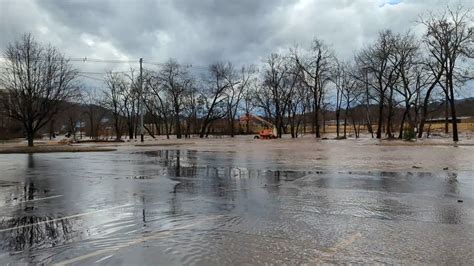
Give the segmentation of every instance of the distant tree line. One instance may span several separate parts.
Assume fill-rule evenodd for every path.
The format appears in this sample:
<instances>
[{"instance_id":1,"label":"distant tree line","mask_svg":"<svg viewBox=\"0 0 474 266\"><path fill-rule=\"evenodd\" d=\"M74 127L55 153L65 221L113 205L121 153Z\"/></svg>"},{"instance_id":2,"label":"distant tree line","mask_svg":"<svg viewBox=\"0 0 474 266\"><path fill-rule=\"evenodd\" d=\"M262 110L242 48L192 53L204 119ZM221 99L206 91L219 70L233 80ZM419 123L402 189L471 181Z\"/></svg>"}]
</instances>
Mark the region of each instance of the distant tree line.
<instances>
[{"instance_id":1,"label":"distant tree line","mask_svg":"<svg viewBox=\"0 0 474 266\"><path fill-rule=\"evenodd\" d=\"M472 10L460 7L420 18L419 25L424 26L424 34L418 37L410 30L399 33L388 30L380 30L377 39L356 53L352 61L339 60L331 47L322 40L315 37L310 47L291 46L286 53L274 53L268 56L260 67L254 65L238 67L229 62L212 64L199 78L189 67L171 59L159 66L141 71L131 70L127 73L110 71L104 76L105 88L102 92L88 93L80 89L77 80L78 73L58 50L50 46L42 46L29 35L10 45L4 53L6 59L0 77L3 107L8 116L20 122L30 145L38 131L52 121L67 101L69 109L65 113L70 125L70 132L74 134L78 116L87 116L90 137L99 137L99 128L106 120L113 129L116 140L121 140L125 134L131 139L140 134L140 114L144 114L146 131L150 135L175 135L180 138L196 134L207 138L215 124L225 122L226 132L231 136L243 132L235 127L240 116L255 113L272 122L276 129L278 138L287 133L296 138L309 127L317 139L322 136L328 112L333 112L336 122L337 138L346 138L350 126L358 138L362 126L376 138L403 138L422 137L434 102L443 101L446 127L451 124L453 141L459 141L456 101L460 88L473 79L472 64L474 53L474 39ZM88 107L80 113L73 111L76 104Z\"/></svg>"}]
</instances>

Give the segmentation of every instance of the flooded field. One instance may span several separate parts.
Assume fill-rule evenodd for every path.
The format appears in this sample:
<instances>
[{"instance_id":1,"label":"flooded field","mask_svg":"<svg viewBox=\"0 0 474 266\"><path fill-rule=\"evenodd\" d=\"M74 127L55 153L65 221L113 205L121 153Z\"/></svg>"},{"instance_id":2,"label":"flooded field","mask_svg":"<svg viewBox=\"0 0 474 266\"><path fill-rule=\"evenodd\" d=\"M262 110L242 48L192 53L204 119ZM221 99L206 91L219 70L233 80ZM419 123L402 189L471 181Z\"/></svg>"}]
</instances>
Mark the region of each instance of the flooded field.
<instances>
[{"instance_id":1,"label":"flooded field","mask_svg":"<svg viewBox=\"0 0 474 266\"><path fill-rule=\"evenodd\" d=\"M196 141L189 143L137 147L133 145L120 146L113 152L0 155L0 264L15 263L101 264L150 265L197 264L202 265L243 264L360 263L403 263L474 264L474 147L382 147L372 143L296 141L262 141L245 139Z\"/></svg>"}]
</instances>

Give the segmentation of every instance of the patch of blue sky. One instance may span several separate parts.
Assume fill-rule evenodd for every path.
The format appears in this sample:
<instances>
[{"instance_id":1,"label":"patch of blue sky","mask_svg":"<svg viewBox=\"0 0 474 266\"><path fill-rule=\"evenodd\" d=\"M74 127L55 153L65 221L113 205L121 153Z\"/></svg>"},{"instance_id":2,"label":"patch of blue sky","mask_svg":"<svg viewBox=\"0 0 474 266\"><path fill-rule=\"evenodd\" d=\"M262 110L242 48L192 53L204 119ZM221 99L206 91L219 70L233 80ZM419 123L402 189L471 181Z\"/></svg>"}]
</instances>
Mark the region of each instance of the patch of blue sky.
<instances>
[{"instance_id":1,"label":"patch of blue sky","mask_svg":"<svg viewBox=\"0 0 474 266\"><path fill-rule=\"evenodd\" d=\"M380 2L380 7L382 7L386 5L387 4L392 5L396 5L401 3L402 2L404 1L402 0L380 0L381 4Z\"/></svg>"}]
</instances>

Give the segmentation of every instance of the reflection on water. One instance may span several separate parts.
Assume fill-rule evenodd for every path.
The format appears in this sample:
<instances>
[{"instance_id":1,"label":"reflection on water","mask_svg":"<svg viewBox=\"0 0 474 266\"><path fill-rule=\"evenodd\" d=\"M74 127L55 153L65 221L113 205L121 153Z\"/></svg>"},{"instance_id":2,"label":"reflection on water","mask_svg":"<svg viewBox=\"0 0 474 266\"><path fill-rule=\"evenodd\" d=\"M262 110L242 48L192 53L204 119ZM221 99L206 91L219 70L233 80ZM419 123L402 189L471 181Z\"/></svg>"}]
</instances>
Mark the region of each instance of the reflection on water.
<instances>
[{"instance_id":1,"label":"reflection on water","mask_svg":"<svg viewBox=\"0 0 474 266\"><path fill-rule=\"evenodd\" d=\"M29 169L33 169L35 166L34 154L28 154L27 157L28 155L27 160L27 165Z\"/></svg>"},{"instance_id":2,"label":"reflection on water","mask_svg":"<svg viewBox=\"0 0 474 266\"><path fill-rule=\"evenodd\" d=\"M232 163L228 166L212 166L215 164L204 164L198 160L206 162L215 162L219 160L218 156L210 153L199 154L195 151L167 150L163 151L145 152L146 155L157 159L160 164L167 169L171 179L179 181L173 188L173 193L207 194L209 196L213 195L220 198L235 198L235 192L247 190L250 186L263 188L270 193L282 193L290 200L298 200L291 203L298 207L302 204L306 208L321 209L317 212L346 215L353 215L357 217L367 217L387 220L408 219L434 220L443 223L452 224L469 223L473 222L462 220L467 217L462 205L457 204L455 200L448 202L444 200L434 205L432 201L426 206L419 206L410 198L405 196L413 195L417 197L425 195L427 202L435 196L455 198L461 196L458 188L457 173L451 172L444 173L418 172L358 171L306 171L284 170L265 170L246 167L237 167ZM311 202L300 200L301 191L311 190L312 194L318 193ZM396 193L403 198L387 197L384 193ZM433 211L428 212L424 209L420 216L419 210L430 206ZM279 188L283 183L287 184L286 189L282 192ZM296 187L300 188L297 190L289 190ZM295 191L295 195L288 195Z\"/></svg>"},{"instance_id":3,"label":"reflection on water","mask_svg":"<svg viewBox=\"0 0 474 266\"><path fill-rule=\"evenodd\" d=\"M155 151L144 152L145 155L156 159L156 161L165 168L167 173L172 180L180 182L174 186L173 193L182 192L194 193L196 188L201 188L212 189L211 192L220 193L223 191L235 189L236 180L261 178L262 186L273 186L280 185L280 182L289 182L316 172L306 171L278 170L265 170L234 166L232 163L215 167L213 163L226 158L218 158L214 155L207 153L197 155L197 152L192 150L159 150ZM204 165L202 161L208 161Z\"/></svg>"},{"instance_id":4,"label":"reflection on water","mask_svg":"<svg viewBox=\"0 0 474 266\"><path fill-rule=\"evenodd\" d=\"M30 182L32 183L26 183L24 186L24 199L25 201L29 200L33 200L35 198L35 194L37 190L34 185L34 182Z\"/></svg>"},{"instance_id":5,"label":"reflection on water","mask_svg":"<svg viewBox=\"0 0 474 266\"><path fill-rule=\"evenodd\" d=\"M274 158L257 158L234 152L204 152L189 150L155 150L143 152L74 154L66 158L60 155L30 155L20 158L25 165L7 173L10 179L0 180L1 219L0 228L0 245L3 251L29 251L6 258L0 252L0 262L28 261L34 263L50 263L107 248L122 247L112 258L118 257L116 264L152 264L157 257L170 264L223 264L227 263L258 264L291 264L314 263L314 258L334 257L334 250L341 246L353 257L337 258L344 262L391 262L387 260L369 260L360 254L368 250L382 258L410 257L409 247L421 247L436 255L436 246L431 244L442 238L450 238L449 231L438 225L455 224L469 228L474 225L473 204L473 181L469 173L445 172L421 172L359 171L322 169L315 165L304 169L280 162ZM365 239L350 246L346 243L354 234ZM138 251L127 247L126 242L142 248ZM0 161L0 166L10 170L9 162ZM398 241L394 232L403 236L404 241ZM107 210L122 205L128 206L119 209ZM119 255L128 252L139 256ZM463 252L462 246L452 252ZM72 220L62 218L77 215ZM49 255L42 257L47 247ZM464 203L457 203L458 198L464 199ZM153 237L144 242L139 239ZM93 264L96 260L83 263Z\"/></svg>"},{"instance_id":6,"label":"reflection on water","mask_svg":"<svg viewBox=\"0 0 474 266\"><path fill-rule=\"evenodd\" d=\"M11 251L20 251L40 247L52 247L65 242L78 235L72 231L72 222L66 219L50 215L40 215L45 210L38 210L41 213L37 213L37 208L32 202L39 200L46 195L47 189L41 191L36 187L35 182L31 179L27 179L23 184L22 193L13 196L11 200L7 200L7 206L17 206L10 215L10 217L2 217L0 224L0 245L3 249ZM28 155L28 168L34 168L34 160L32 155Z\"/></svg>"},{"instance_id":7,"label":"reflection on water","mask_svg":"<svg viewBox=\"0 0 474 266\"><path fill-rule=\"evenodd\" d=\"M0 244L2 248L11 251L20 251L37 247L53 247L66 241L76 236L72 229L72 224L70 221L63 219L58 219L54 217L50 217L30 215L19 215L16 217L7 219L3 219L0 223L0 235L1 239Z\"/></svg>"}]
</instances>

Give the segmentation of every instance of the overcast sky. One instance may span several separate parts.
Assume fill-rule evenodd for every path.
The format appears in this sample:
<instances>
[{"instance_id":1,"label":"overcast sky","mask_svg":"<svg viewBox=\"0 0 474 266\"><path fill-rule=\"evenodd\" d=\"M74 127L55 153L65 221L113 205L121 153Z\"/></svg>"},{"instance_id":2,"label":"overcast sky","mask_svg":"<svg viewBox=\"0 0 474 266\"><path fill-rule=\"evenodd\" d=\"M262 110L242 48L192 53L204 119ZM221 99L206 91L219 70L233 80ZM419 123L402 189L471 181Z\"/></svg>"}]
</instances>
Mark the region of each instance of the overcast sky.
<instances>
[{"instance_id":1,"label":"overcast sky","mask_svg":"<svg viewBox=\"0 0 474 266\"><path fill-rule=\"evenodd\" d=\"M213 62L230 60L237 65L260 62L272 52L285 51L295 44L306 48L314 36L322 39L332 46L338 56L345 59L350 59L355 51L375 38L379 30L389 28L398 31L404 31L415 26L419 15L451 5L462 4L469 6L471 1L411 0L158 0L151 1L115 0L88 1L81 0L0 0L0 49L4 49L8 43L19 37L22 33L31 32L40 42L49 42L58 47L69 57L81 57L111 59L136 60L141 57L148 61L162 62L172 57L183 63L198 65L206 65Z\"/></svg>"}]
</instances>

